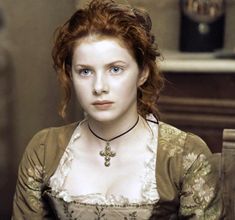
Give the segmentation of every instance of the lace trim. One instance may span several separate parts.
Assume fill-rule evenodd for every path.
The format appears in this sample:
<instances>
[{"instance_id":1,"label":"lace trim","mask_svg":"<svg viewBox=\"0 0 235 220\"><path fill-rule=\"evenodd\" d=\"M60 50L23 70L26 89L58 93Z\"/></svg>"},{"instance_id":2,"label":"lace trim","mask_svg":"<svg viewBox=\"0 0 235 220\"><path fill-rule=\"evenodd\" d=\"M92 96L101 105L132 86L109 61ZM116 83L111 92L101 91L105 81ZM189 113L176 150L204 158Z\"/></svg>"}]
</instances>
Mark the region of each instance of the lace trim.
<instances>
[{"instance_id":1,"label":"lace trim","mask_svg":"<svg viewBox=\"0 0 235 220\"><path fill-rule=\"evenodd\" d=\"M152 134L149 139L147 144L147 148L152 152L152 156L149 161L145 162L145 174L141 176L142 184L142 188L141 193L142 197L141 201L134 199L130 199L125 197L121 195L108 195L106 196L100 193L95 193L83 195L75 196L70 195L70 193L63 188L64 182L69 173L72 162L74 158L73 154L74 143L76 139L80 137L80 129L81 125L85 120L81 121L75 130L67 147L61 159L57 169L53 176L50 179L50 186L53 192L57 197L62 199L67 202L78 201L82 203L113 205L117 204L121 205L126 204L144 204L148 203L152 204L156 203L159 199L159 195L157 190L156 177L155 175L156 165L158 130L158 125L151 122L148 122L149 127L151 128Z\"/></svg>"},{"instance_id":2,"label":"lace trim","mask_svg":"<svg viewBox=\"0 0 235 220\"><path fill-rule=\"evenodd\" d=\"M55 173L54 174L50 179L50 185L53 191L54 190L55 191L58 197L64 199L64 201L70 202L71 201L71 197L67 191L63 188L64 184L64 182L69 173L70 169L70 168L72 165L72 161L74 160L74 156L72 148L73 144L75 141L75 140L79 138L81 134L80 133L80 128L83 122L85 122L86 119L84 119L84 120L80 122L76 129L75 129L69 142L60 161Z\"/></svg>"},{"instance_id":3,"label":"lace trim","mask_svg":"<svg viewBox=\"0 0 235 220\"><path fill-rule=\"evenodd\" d=\"M156 201L159 197L158 190L157 192L156 175L155 177L156 169L156 165L157 149L158 141L157 143L158 135L158 128L157 124L154 124L150 122L148 123L151 129L153 134L150 138L147 145L148 149L152 152L152 156L150 160L147 162L145 162L145 167L146 169L145 174L142 178L143 183L142 188L142 197L144 201L148 201L148 202L152 201L156 202Z\"/></svg>"}]
</instances>

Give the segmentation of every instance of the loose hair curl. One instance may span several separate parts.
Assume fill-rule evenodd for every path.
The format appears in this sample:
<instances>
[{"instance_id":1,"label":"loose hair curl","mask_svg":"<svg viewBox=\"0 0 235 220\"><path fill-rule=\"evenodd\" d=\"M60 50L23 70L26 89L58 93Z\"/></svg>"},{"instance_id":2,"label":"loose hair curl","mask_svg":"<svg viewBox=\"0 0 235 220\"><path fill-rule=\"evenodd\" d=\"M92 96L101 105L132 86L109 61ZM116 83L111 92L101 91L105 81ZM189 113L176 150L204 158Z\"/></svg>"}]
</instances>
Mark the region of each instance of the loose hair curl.
<instances>
[{"instance_id":1,"label":"loose hair curl","mask_svg":"<svg viewBox=\"0 0 235 220\"><path fill-rule=\"evenodd\" d=\"M82 38L92 35L99 37L103 37L104 36L117 38L123 41L133 54L140 70L140 71L147 67L150 73L144 84L138 87L137 96L137 103L138 113L145 118L150 113L158 118L157 100L158 100L160 91L163 88L164 82L163 78L156 63L156 59L160 57L155 39L151 31L152 25L151 20L147 12L143 10L131 7L127 5L119 4L112 0L92 0L86 8L77 10L67 22L56 30L55 35L56 36L54 46L52 51L52 55L54 63L54 67L57 72L60 85L63 90L64 94L62 98L59 113L64 119L66 115L66 110L71 97L71 80L70 76L72 63L73 49L77 41Z\"/></svg>"}]
</instances>

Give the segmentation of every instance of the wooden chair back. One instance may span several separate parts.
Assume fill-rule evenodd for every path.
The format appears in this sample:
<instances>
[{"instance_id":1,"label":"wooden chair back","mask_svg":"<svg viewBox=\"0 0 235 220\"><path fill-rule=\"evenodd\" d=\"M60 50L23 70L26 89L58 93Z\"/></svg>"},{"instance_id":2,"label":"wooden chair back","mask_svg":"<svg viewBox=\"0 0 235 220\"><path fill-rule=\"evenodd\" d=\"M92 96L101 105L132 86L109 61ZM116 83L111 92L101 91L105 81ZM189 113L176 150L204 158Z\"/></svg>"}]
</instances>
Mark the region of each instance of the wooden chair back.
<instances>
[{"instance_id":1,"label":"wooden chair back","mask_svg":"<svg viewBox=\"0 0 235 220\"><path fill-rule=\"evenodd\" d=\"M224 129L223 134L223 144L221 160L221 178L223 190L224 208L225 208L226 218L224 219L231 220L235 220L235 129Z\"/></svg>"}]
</instances>

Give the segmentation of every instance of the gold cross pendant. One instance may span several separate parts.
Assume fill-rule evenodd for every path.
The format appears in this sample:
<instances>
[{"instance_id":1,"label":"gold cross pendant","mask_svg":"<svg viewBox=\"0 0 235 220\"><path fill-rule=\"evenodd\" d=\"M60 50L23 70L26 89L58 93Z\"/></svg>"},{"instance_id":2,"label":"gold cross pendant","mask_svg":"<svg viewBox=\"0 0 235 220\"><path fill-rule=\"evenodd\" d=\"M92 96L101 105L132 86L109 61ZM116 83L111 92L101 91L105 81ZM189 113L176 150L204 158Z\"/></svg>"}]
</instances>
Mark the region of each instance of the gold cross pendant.
<instances>
[{"instance_id":1,"label":"gold cross pendant","mask_svg":"<svg viewBox=\"0 0 235 220\"><path fill-rule=\"evenodd\" d=\"M110 160L112 156L113 158L116 154L115 152L111 151L110 145L108 141L106 143L105 149L104 151L100 151L100 154L103 158L104 156L105 161L104 165L107 167L110 166Z\"/></svg>"}]
</instances>

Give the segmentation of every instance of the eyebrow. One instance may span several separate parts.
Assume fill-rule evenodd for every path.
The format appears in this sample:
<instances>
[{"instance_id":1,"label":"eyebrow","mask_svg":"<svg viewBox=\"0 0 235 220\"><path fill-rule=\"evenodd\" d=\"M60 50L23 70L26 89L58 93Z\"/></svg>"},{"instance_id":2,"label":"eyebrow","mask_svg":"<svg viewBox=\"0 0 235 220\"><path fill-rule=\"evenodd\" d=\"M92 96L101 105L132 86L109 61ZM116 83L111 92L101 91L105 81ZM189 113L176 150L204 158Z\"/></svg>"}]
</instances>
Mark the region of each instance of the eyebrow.
<instances>
[{"instance_id":1,"label":"eyebrow","mask_svg":"<svg viewBox=\"0 0 235 220\"><path fill-rule=\"evenodd\" d=\"M119 60L112 62L105 65L106 68L109 67L118 63L121 63L126 65L127 63L123 61ZM92 66L87 64L75 64L75 67L90 68L92 68Z\"/></svg>"}]
</instances>

